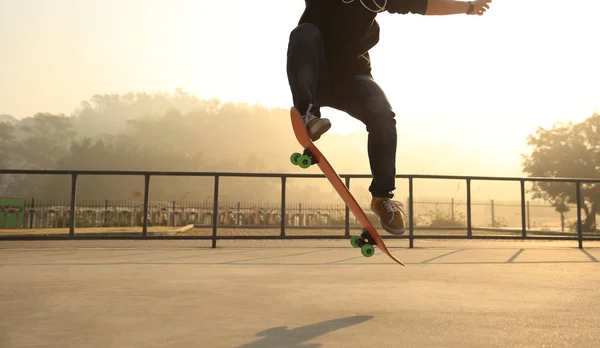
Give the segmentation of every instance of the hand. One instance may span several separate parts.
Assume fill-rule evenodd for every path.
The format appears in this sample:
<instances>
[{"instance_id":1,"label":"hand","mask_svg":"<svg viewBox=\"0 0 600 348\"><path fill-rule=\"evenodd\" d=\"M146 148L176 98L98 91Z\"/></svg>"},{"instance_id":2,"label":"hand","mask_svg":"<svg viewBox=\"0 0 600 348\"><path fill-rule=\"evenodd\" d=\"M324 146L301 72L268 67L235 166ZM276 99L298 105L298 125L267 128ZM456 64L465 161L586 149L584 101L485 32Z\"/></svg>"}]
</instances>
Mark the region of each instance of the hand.
<instances>
[{"instance_id":1,"label":"hand","mask_svg":"<svg viewBox=\"0 0 600 348\"><path fill-rule=\"evenodd\" d=\"M482 15L489 9L489 3L493 2L491 1L493 0L475 0L474 3L474 7L473 11L470 15L477 15L481 16Z\"/></svg>"}]
</instances>

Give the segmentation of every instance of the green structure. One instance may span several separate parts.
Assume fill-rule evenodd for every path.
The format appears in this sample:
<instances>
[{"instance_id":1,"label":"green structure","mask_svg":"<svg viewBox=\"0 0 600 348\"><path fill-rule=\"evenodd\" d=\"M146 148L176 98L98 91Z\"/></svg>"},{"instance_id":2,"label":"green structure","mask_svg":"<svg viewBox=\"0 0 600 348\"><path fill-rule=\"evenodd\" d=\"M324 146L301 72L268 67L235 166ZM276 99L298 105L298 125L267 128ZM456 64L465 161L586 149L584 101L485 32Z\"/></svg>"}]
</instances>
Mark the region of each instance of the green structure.
<instances>
[{"instance_id":1,"label":"green structure","mask_svg":"<svg viewBox=\"0 0 600 348\"><path fill-rule=\"evenodd\" d=\"M25 200L21 198L0 198L0 228L20 228L24 227L23 220L25 208Z\"/></svg>"}]
</instances>

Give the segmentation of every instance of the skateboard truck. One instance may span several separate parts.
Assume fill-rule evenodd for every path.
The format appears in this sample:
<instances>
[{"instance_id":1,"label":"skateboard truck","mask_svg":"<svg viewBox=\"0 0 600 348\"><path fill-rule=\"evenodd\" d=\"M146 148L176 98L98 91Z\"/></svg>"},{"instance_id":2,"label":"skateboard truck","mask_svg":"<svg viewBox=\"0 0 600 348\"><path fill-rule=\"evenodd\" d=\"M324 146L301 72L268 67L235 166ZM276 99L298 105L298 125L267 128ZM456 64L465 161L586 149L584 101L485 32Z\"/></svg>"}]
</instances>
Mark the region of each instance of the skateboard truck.
<instances>
[{"instance_id":1,"label":"skateboard truck","mask_svg":"<svg viewBox=\"0 0 600 348\"><path fill-rule=\"evenodd\" d=\"M304 169L309 168L311 165L319 163L317 159L308 148L305 148L302 154L296 152L291 155L290 159L292 163L292 164L297 165Z\"/></svg>"},{"instance_id":2,"label":"skateboard truck","mask_svg":"<svg viewBox=\"0 0 600 348\"><path fill-rule=\"evenodd\" d=\"M361 248L361 252L365 257L369 257L373 256L374 252L374 245L376 245L375 241L367 230L363 228L360 236L352 236L351 241L350 239L351 245L355 248Z\"/></svg>"}]
</instances>

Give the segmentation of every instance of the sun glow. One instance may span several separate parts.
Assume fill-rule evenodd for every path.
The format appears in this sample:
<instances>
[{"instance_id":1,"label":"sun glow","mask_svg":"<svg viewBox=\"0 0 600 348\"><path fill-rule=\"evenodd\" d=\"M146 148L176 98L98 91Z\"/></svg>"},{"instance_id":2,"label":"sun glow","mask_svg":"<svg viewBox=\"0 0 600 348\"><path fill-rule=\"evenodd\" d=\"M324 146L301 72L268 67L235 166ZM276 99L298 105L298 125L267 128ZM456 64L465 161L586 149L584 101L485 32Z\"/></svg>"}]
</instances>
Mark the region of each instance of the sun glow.
<instances>
[{"instance_id":1,"label":"sun glow","mask_svg":"<svg viewBox=\"0 0 600 348\"><path fill-rule=\"evenodd\" d=\"M304 8L304 1L286 2L285 7L280 0L264 0L259 3L242 0L216 1L117 0L62 1L25 0L0 2L0 33L0 47L4 48L0 66L0 112L24 118L37 112L70 113L82 102L97 94L147 91L173 93L178 87L199 98L290 108L291 99L286 72L287 39ZM372 52L374 77L385 90L397 115L400 144L433 144L449 142L460 149L484 149L501 161L519 157L526 147L525 138L539 126L548 127L558 121L581 121L600 109L600 66L596 60L600 45L597 39L596 17L600 10L600 1L579 0L576 11L564 11L564 2L540 0L497 0L484 17L399 15L382 14L378 17L382 30L381 41ZM333 119L332 133L366 132L364 126L344 113L325 108L324 116Z\"/></svg>"}]
</instances>

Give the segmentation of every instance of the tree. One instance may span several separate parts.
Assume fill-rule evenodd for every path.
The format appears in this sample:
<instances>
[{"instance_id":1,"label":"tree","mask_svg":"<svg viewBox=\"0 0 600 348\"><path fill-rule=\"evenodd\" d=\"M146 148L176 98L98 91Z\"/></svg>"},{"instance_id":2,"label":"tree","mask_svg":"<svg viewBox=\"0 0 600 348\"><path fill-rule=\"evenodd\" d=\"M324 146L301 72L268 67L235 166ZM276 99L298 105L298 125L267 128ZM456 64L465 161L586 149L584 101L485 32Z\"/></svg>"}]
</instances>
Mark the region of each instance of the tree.
<instances>
[{"instance_id":1,"label":"tree","mask_svg":"<svg viewBox=\"0 0 600 348\"><path fill-rule=\"evenodd\" d=\"M120 133L127 129L129 121L150 117L159 118L168 111L175 109L184 114L197 109L214 108L218 106L219 101L204 101L193 96L180 89L176 89L174 95L138 93L94 95L90 101L84 101L73 113L73 123L78 135L92 138L94 140L105 135L112 135Z\"/></svg>"},{"instance_id":2,"label":"tree","mask_svg":"<svg viewBox=\"0 0 600 348\"><path fill-rule=\"evenodd\" d=\"M24 168L28 167L34 169L55 169L57 161L69 153L70 143L75 138L76 134L71 123L71 119L63 115L56 115L45 113L38 113L32 117L24 119L19 123L19 130L21 134L20 143L22 149L21 158L22 162L19 167Z\"/></svg>"},{"instance_id":3,"label":"tree","mask_svg":"<svg viewBox=\"0 0 600 348\"><path fill-rule=\"evenodd\" d=\"M3 155L0 163L3 168L24 169L56 169L58 161L69 153L70 143L75 136L70 119L63 115L56 115L45 113L39 113L31 117L26 118L13 124L5 122L0 122L0 151ZM47 185L50 177L37 175L5 175L0 184L0 195L29 196L34 194Z\"/></svg>"},{"instance_id":4,"label":"tree","mask_svg":"<svg viewBox=\"0 0 600 348\"><path fill-rule=\"evenodd\" d=\"M0 168L6 168L10 167L11 160L14 155L15 141L15 128L12 124L5 121L0 120L0 153L4 154L0 158ZM14 178L9 178L5 175L0 175L0 193L4 192L10 184Z\"/></svg>"},{"instance_id":5,"label":"tree","mask_svg":"<svg viewBox=\"0 0 600 348\"><path fill-rule=\"evenodd\" d=\"M538 128L536 135L528 136L528 145L534 147L530 156L524 156L523 168L525 172L534 177L557 177L600 178L600 114L594 114L583 122L576 124L570 122L566 125L561 123L555 125L550 129ZM568 183L536 182L533 187L534 198L541 198L551 203L559 213L569 211L568 204L576 204L576 192L574 184ZM583 224L583 231L596 231L596 216L599 212L600 196L600 184L581 184L581 205L585 213L585 220Z\"/></svg>"}]
</instances>

